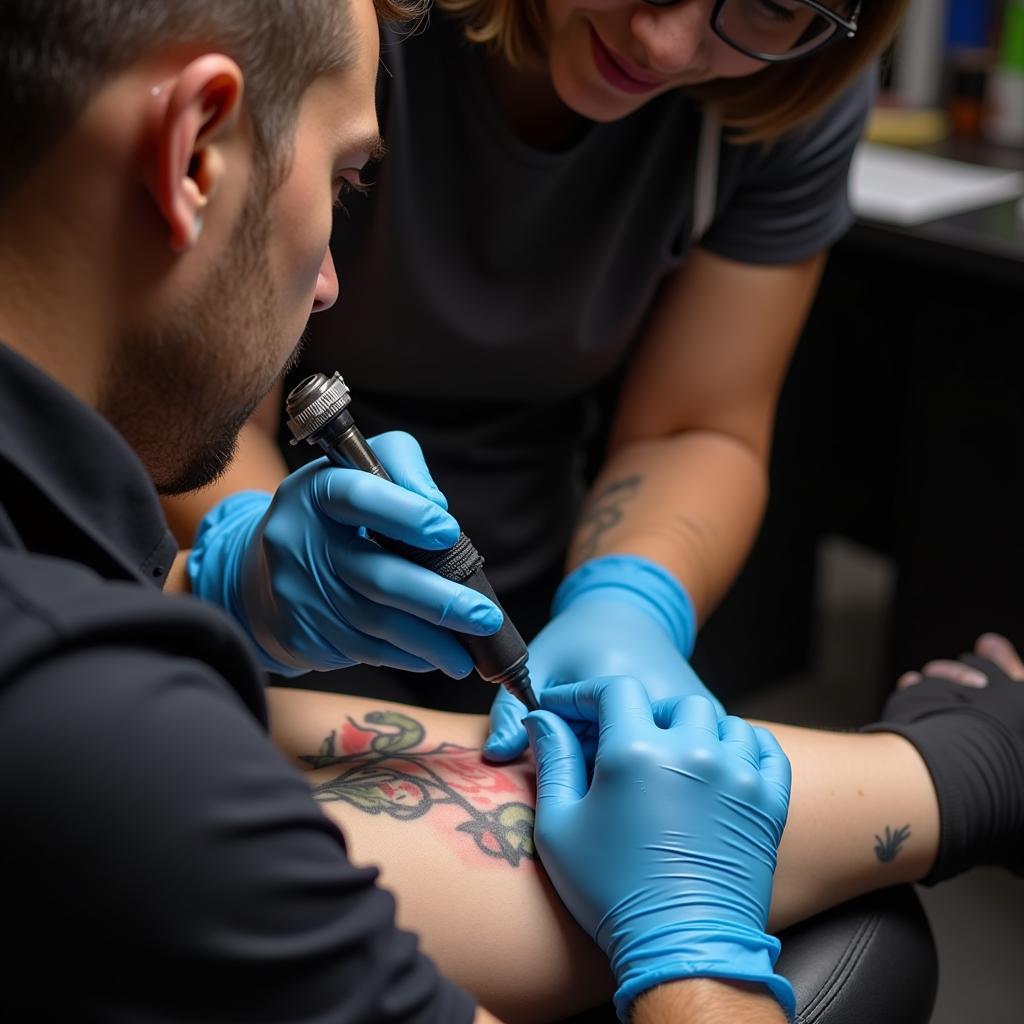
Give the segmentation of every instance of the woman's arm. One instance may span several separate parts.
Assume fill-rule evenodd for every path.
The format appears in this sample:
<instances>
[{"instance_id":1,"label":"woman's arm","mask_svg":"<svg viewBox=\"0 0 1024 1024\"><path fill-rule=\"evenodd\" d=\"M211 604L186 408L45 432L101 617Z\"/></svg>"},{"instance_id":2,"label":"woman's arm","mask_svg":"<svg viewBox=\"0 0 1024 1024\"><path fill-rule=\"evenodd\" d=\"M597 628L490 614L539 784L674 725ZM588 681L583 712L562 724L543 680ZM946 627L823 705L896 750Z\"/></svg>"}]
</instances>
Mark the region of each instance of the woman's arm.
<instances>
[{"instance_id":1,"label":"woman's arm","mask_svg":"<svg viewBox=\"0 0 1024 1024\"><path fill-rule=\"evenodd\" d=\"M580 517L570 551L569 568L602 554L642 555L666 567L684 584L702 620L731 583L756 535L767 497L767 466L776 404L789 359L818 286L825 259L821 254L797 264L766 267L737 263L698 249L664 291L640 349L632 359L619 403L606 461Z\"/></svg>"},{"instance_id":2,"label":"woman's arm","mask_svg":"<svg viewBox=\"0 0 1024 1024\"><path fill-rule=\"evenodd\" d=\"M492 1011L508 1022L556 1019L609 998L613 987L603 957L569 918L536 861L530 837L534 797L532 764L489 765L479 757L487 719L323 693L270 689L269 698L275 743L305 769L325 812L342 827L354 862L378 864L384 884L397 894L399 923L419 933L426 951L435 958L444 972L476 995ZM772 729L793 764L793 783L788 823L780 851L769 927L775 930L866 891L923 877L935 856L938 838L937 808L928 772L911 744L896 735L842 735L773 724Z\"/></svg>"},{"instance_id":3,"label":"woman's arm","mask_svg":"<svg viewBox=\"0 0 1024 1024\"><path fill-rule=\"evenodd\" d=\"M608 458L583 508L570 545L567 576L554 597L551 620L530 643L530 672L538 691L554 681L625 675L641 679L653 699L708 692L687 663L699 624L724 593L746 557L761 520L767 496L767 465L775 407L788 359L816 289L824 259L821 255L788 266L762 267L738 263L698 250L664 289L641 346L631 360L609 446ZM504 760L520 756L526 745L521 705L502 691L492 706L488 756Z\"/></svg>"}]
</instances>

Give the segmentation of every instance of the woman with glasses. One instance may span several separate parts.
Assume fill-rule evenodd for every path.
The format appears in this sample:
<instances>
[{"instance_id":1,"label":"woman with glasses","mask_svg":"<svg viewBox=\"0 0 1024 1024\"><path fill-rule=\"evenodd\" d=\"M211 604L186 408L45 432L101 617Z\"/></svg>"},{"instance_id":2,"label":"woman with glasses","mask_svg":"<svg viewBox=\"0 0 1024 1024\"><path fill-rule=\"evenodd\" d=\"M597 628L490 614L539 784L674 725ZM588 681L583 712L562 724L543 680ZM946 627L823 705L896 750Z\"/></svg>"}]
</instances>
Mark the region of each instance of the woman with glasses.
<instances>
[{"instance_id":1,"label":"woman with glasses","mask_svg":"<svg viewBox=\"0 0 1024 1024\"><path fill-rule=\"evenodd\" d=\"M380 124L391 155L371 173L372 195L345 197L333 239L341 292L336 311L316 317L293 383L308 372L341 370L352 389L355 414L365 433L402 427L417 437L455 515L487 560L488 574L512 618L531 641L530 665L535 687L555 680L626 674L640 678L655 698L704 689L687 664L698 626L728 588L749 551L764 511L774 410L788 361L818 286L827 250L850 226L846 173L873 99L873 60L889 40L907 3L855 0L437 0L429 22L414 34L385 41L379 85ZM287 469L272 443L282 404L278 394L243 433L241 456L216 490L197 497L171 515L185 543L214 498L221 515L242 488L274 490ZM482 685L360 667L307 685L462 711L483 710L494 692ZM506 761L526 748L520 705L501 694L494 710L488 755ZM411 651L401 627L382 624L374 636ZM321 556L296 533L292 567ZM288 622L276 624L278 649L289 649ZM434 667L420 645L416 668ZM296 448L287 452L294 465L310 457ZM325 633L323 649L342 646Z\"/></svg>"}]
</instances>

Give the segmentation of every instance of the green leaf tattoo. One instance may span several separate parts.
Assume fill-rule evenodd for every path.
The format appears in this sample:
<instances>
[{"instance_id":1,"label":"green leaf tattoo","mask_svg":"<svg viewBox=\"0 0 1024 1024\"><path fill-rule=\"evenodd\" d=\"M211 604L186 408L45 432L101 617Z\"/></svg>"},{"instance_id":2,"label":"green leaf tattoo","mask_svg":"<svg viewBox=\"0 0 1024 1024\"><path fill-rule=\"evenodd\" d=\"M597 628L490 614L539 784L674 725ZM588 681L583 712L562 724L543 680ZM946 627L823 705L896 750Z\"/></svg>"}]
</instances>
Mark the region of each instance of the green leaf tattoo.
<instances>
[{"instance_id":1,"label":"green leaf tattoo","mask_svg":"<svg viewBox=\"0 0 1024 1024\"><path fill-rule=\"evenodd\" d=\"M312 792L318 801L343 801L363 812L405 821L422 817L438 806L453 806L466 817L454 829L471 837L481 853L517 867L523 859L537 859L533 840L534 808L515 800L501 802L500 794L517 792L517 788L499 769L483 763L478 750L445 743L427 750L417 749L426 737L424 727L411 716L393 710L366 713L361 726L350 718L340 730L332 730L321 744L318 753L300 758L314 768L338 766L343 769L338 775L317 785Z\"/></svg>"},{"instance_id":2,"label":"green leaf tattoo","mask_svg":"<svg viewBox=\"0 0 1024 1024\"><path fill-rule=\"evenodd\" d=\"M416 747L424 738L425 732L421 724L408 716L397 712L386 711L368 713L363 720L369 723L379 723L395 727L397 731L390 734L379 734L372 742L372 749L380 753L393 754Z\"/></svg>"},{"instance_id":3,"label":"green leaf tattoo","mask_svg":"<svg viewBox=\"0 0 1024 1024\"><path fill-rule=\"evenodd\" d=\"M879 862L886 863L893 861L900 851L901 846L911 835L909 823L893 831L890 826L886 825L884 839L876 833L875 838L875 845L874 849Z\"/></svg>"}]
</instances>

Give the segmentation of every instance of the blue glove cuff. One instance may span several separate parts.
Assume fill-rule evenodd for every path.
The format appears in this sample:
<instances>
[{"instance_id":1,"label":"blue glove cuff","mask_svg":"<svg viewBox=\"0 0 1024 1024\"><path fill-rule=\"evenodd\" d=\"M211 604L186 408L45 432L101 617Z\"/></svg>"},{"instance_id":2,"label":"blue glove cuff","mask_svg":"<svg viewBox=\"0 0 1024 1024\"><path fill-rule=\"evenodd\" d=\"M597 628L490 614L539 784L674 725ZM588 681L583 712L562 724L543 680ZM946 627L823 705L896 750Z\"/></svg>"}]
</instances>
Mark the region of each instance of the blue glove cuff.
<instances>
[{"instance_id":1,"label":"blue glove cuff","mask_svg":"<svg viewBox=\"0 0 1024 1024\"><path fill-rule=\"evenodd\" d=\"M650 989L669 982L701 977L763 984L779 1003L790 1022L794 1020L796 1007L795 993L789 981L774 972L773 968L780 949L780 943L776 937L746 929L728 930L716 924L714 936L678 934L668 947L660 946L652 951L649 966L636 962L622 972L619 987L614 996L614 1004L620 1020L628 1024L633 1003L641 995Z\"/></svg>"},{"instance_id":2,"label":"blue glove cuff","mask_svg":"<svg viewBox=\"0 0 1024 1024\"><path fill-rule=\"evenodd\" d=\"M217 604L237 618L240 608L236 607L238 596L233 585L233 574L226 570L241 561L252 531L262 518L271 502L273 495L262 491L244 491L230 495L212 508L200 522L187 563L187 568L192 594Z\"/></svg>"},{"instance_id":3,"label":"blue glove cuff","mask_svg":"<svg viewBox=\"0 0 1024 1024\"><path fill-rule=\"evenodd\" d=\"M629 555L609 555L586 562L564 579L554 595L551 614L557 614L574 602L587 597L610 598L627 602L651 614L666 630L682 656L687 659L691 656L697 633L696 613L689 595L676 578L660 565L645 558Z\"/></svg>"},{"instance_id":4,"label":"blue glove cuff","mask_svg":"<svg viewBox=\"0 0 1024 1024\"><path fill-rule=\"evenodd\" d=\"M201 521L187 563L187 570L193 595L222 607L244 631L252 643L259 661L265 670L288 676L298 675L307 670L273 657L253 632L241 590L240 579L245 556L254 530L258 528L272 500L272 494L260 491L243 491L229 496L213 507Z\"/></svg>"}]
</instances>

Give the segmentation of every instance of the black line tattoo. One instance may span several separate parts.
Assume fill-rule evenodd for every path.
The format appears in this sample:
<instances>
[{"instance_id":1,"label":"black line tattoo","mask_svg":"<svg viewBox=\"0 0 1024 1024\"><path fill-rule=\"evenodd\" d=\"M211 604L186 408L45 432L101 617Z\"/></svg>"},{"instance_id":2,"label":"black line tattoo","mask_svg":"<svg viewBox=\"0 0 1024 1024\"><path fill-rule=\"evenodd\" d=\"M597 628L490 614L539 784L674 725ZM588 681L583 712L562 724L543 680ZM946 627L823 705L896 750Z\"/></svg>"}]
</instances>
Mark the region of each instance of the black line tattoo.
<instances>
[{"instance_id":1,"label":"black line tattoo","mask_svg":"<svg viewBox=\"0 0 1024 1024\"><path fill-rule=\"evenodd\" d=\"M345 768L340 774L313 787L314 798L320 801L343 801L366 813L407 821L422 817L438 806L454 807L465 819L455 826L456 831L471 836L478 849L488 856L518 866L522 859L535 860L533 840L534 808L517 800L502 800L503 796L519 794L520 788L502 771L483 762L478 750L446 742L428 750L417 749L426 736L423 726L410 716L392 710L366 713L362 727L349 717L340 730L332 730L316 755L305 755L300 759L317 769L338 765Z\"/></svg>"},{"instance_id":2,"label":"black line tattoo","mask_svg":"<svg viewBox=\"0 0 1024 1024\"><path fill-rule=\"evenodd\" d=\"M577 529L582 535L573 544L575 557L585 560L595 556L602 536L621 522L624 514L623 507L635 498L643 482L643 477L639 475L634 476L609 484L588 501L578 522Z\"/></svg>"},{"instance_id":3,"label":"black line tattoo","mask_svg":"<svg viewBox=\"0 0 1024 1024\"><path fill-rule=\"evenodd\" d=\"M894 860L900 851L901 846L911 835L909 823L893 831L890 826L886 825L884 839L876 833L875 838L875 845L874 849L879 862L888 863Z\"/></svg>"}]
</instances>

